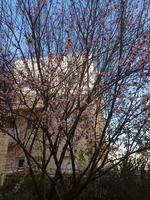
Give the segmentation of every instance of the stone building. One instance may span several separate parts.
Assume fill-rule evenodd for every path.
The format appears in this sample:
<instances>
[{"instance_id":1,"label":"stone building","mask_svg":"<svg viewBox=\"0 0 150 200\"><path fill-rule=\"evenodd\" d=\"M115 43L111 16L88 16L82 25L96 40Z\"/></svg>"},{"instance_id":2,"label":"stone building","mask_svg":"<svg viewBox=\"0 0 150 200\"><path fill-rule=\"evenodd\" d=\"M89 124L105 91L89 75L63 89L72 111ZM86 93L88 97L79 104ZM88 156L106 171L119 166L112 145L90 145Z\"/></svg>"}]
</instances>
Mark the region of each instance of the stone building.
<instances>
[{"instance_id":1,"label":"stone building","mask_svg":"<svg viewBox=\"0 0 150 200\"><path fill-rule=\"evenodd\" d=\"M25 157L23 152L19 146L7 135L6 135L1 132L0 135L0 185L3 185L5 177L7 174L11 174L18 171L23 171L26 165L27 165ZM22 138L24 138L24 134L29 134L32 128L32 120L25 120L25 117L17 117L16 120L17 125ZM100 136L100 133L102 130L104 123L104 119L103 115L102 110L98 113L98 117L96 119L96 136L99 140ZM64 158L62 165L62 171L69 173L70 167L70 165L68 161L68 156L67 154ZM14 127L13 120L9 117L5 119L5 122L3 122L10 131L14 131L13 130ZM28 91L28 87L27 89L26 87L24 91L28 93L27 99L29 104L33 102L34 96L34 91ZM36 155L37 159L40 158L40 153L42 153L38 150L40 149L40 144L38 144L38 140L37 139L37 144L35 149L34 150L34 154ZM19 109L20 115L22 113L29 118L28 116L28 112L24 106L23 104ZM55 165L53 159L49 164L49 172L53 174L53 170L55 169ZM80 143L79 148L84 150L85 146L85 142L83 139ZM42 106L42 103L39 102L36 108L38 113ZM15 101L14 109L18 109L17 105L20 103L16 102ZM85 155L85 160L88 159L87 155L86 157ZM93 118L95 118L95 114L94 112ZM79 169L83 166L81 165L80 164ZM93 77L93 73L92 75L92 79ZM89 84L92 84L92 80L91 83ZM20 68L20 63L19 66ZM99 104L101 103L100 101Z\"/></svg>"}]
</instances>

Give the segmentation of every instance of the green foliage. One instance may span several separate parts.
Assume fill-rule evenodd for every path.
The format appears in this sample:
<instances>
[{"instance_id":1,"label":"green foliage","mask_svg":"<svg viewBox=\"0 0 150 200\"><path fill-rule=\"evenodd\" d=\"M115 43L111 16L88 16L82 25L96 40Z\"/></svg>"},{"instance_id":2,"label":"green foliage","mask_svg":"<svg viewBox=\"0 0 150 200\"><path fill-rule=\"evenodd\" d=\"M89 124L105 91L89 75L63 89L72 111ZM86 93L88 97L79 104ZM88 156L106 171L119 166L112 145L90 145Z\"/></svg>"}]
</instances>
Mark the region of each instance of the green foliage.
<instances>
[{"instance_id":1,"label":"green foliage","mask_svg":"<svg viewBox=\"0 0 150 200\"><path fill-rule=\"evenodd\" d=\"M36 196L32 182L32 180L30 176L28 175L24 176L24 174L20 172L18 172L11 175L8 175L5 182L4 186L1 188L0 189L0 200L24 200L28 199L37 200Z\"/></svg>"},{"instance_id":2,"label":"green foliage","mask_svg":"<svg viewBox=\"0 0 150 200\"><path fill-rule=\"evenodd\" d=\"M140 160L134 159L128 159L126 160L120 164L118 171L115 171L114 175L112 177L109 181L109 190L107 187L108 195L108 199L113 200L142 200L148 200L150 197L150 189L149 191L150 185L150 169L146 168L146 167L145 163Z\"/></svg>"},{"instance_id":3,"label":"green foliage","mask_svg":"<svg viewBox=\"0 0 150 200\"><path fill-rule=\"evenodd\" d=\"M150 194L150 170L146 165L145 161L140 160L136 159L128 159L124 161L108 175L100 178L96 180L89 184L77 200L133 200L149 200ZM28 199L37 200L36 194L33 185L31 177L29 175L25 176L21 173L16 173L6 178L7 180L4 186L0 191L0 200L24 200ZM66 175L64 180L68 183L68 187L70 187L70 182L72 181L72 177ZM20 187L17 192L14 189L18 183L21 183ZM49 181L46 179L47 186L45 191L48 192ZM35 177L39 180L41 176L39 174Z\"/></svg>"}]
</instances>

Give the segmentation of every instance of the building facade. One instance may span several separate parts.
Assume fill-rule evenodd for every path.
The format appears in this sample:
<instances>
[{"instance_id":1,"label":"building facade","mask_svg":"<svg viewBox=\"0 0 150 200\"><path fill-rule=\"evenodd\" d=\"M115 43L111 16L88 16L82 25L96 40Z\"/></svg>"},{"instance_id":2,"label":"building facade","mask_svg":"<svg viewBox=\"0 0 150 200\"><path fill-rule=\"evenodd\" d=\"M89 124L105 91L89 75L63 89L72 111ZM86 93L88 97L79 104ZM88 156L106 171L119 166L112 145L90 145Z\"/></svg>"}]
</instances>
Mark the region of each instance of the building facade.
<instances>
[{"instance_id":1,"label":"building facade","mask_svg":"<svg viewBox=\"0 0 150 200\"><path fill-rule=\"evenodd\" d=\"M6 174L12 174L19 171L24 171L27 166L27 162L23 151L12 138L5 134L1 130L0 137L0 185L3 185ZM13 136L13 132L16 125L17 127L17 133L22 141L27 142L26 141L29 136L29 140L32 135L33 127L33 122L34 120L30 114L28 109L24 104L20 105L20 101L16 101L13 107L14 111L18 111L18 115L15 119L15 124L11 117L8 117L2 122L7 130L8 128L10 132ZM92 104L91 111L92 115L91 116L92 123L94 123L93 126L95 126L95 141L100 139L100 135L102 131L104 124L104 119L102 110L103 110L102 106L102 102L98 102L93 106ZM88 145L85 138L81 138L78 144L76 157L78 158L77 161L78 170L80 171L85 164L85 162L88 162L89 156L87 152L90 147L89 142ZM22 91L25 95L26 101L29 107L34 101L35 99L35 92L27 87L23 87ZM62 173L70 173L71 169L71 165L69 157L69 154L66 153L61 166ZM40 136L36 138L36 144L32 151L34 157L38 160L41 156L41 150L40 152L41 147ZM49 173L53 174L56 168L55 163L52 158L48 165L48 169ZM42 100L41 102L40 100L36 106L36 112L40 113L43 106ZM91 79L89 87L92 87L93 82L95 75L90 69ZM22 70L22 64L19 63L17 69ZM62 150L60 144L60 148L58 150L58 157ZM17 79L21 79L17 72L15 72ZM97 114L96 113L97 106L101 108ZM80 154L83 154L82 159L80 159ZM63 145L63 138L62 140L62 147ZM40 131L38 134L40 135ZM93 65L92 68L93 70Z\"/></svg>"}]
</instances>

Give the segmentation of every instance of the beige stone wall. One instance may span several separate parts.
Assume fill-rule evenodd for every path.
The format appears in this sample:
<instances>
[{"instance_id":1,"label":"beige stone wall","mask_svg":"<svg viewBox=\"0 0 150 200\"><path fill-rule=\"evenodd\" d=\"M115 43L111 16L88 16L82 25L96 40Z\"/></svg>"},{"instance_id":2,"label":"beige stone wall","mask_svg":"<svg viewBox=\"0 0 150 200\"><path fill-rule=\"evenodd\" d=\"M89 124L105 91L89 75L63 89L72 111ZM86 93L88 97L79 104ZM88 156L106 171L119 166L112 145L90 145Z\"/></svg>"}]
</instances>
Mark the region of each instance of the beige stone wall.
<instances>
[{"instance_id":1,"label":"beige stone wall","mask_svg":"<svg viewBox=\"0 0 150 200\"><path fill-rule=\"evenodd\" d=\"M0 185L3 185L4 180L5 176L5 174L6 160L8 145L8 140L9 140L8 136L0 132Z\"/></svg>"},{"instance_id":2,"label":"beige stone wall","mask_svg":"<svg viewBox=\"0 0 150 200\"><path fill-rule=\"evenodd\" d=\"M17 171L17 162L18 158L23 158L25 157L22 151L16 144L12 146L10 145L14 142L12 140L5 135L1 133L0 136L0 183L2 186L5 177L4 176L4 172L13 172ZM102 105L98 105L100 106L99 113L97 117L96 136L99 140L100 139L102 130L103 130L104 124L104 119L102 111L103 110ZM19 128L20 126L20 138L24 139L24 133L26 132L26 128L27 122L25 118L21 117L17 119L17 124ZM39 137L39 143L37 139L33 149L32 154L35 158L39 159L42 152L41 145L41 141ZM81 159L77 159L78 170L82 169L88 161L88 157L84 153L85 158L81 163ZM50 162L48 165L48 170L52 175L55 171L56 167L53 159L52 158ZM67 153L64 160L64 161L62 165L62 170L68 169L70 165L68 163L69 159L69 155ZM83 150L84 151L86 146L87 146L85 139L82 139L80 143L78 148ZM60 154L62 149L60 145L57 157L58 155L58 158ZM28 113L24 111L26 110L21 110L20 112L22 111L24 115L28 116ZM95 115L95 108L93 108L93 115ZM76 157L78 158L79 154L77 153ZM62 143L62 148L63 146L63 141ZM9 139L9 143L8 145L8 141ZM46 154L49 155L49 153Z\"/></svg>"}]
</instances>

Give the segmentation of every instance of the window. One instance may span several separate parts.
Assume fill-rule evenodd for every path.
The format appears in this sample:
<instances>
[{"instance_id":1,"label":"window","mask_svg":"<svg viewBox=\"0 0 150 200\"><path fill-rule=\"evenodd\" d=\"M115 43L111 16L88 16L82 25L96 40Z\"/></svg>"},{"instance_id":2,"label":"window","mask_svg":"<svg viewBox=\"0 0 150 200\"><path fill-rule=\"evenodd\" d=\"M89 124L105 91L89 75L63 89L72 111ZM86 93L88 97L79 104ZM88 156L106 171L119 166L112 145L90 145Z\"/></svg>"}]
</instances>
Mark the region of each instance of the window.
<instances>
[{"instance_id":1,"label":"window","mask_svg":"<svg viewBox=\"0 0 150 200\"><path fill-rule=\"evenodd\" d=\"M10 128L14 128L15 126L15 121L14 120L10 120L9 127Z\"/></svg>"},{"instance_id":2,"label":"window","mask_svg":"<svg viewBox=\"0 0 150 200\"><path fill-rule=\"evenodd\" d=\"M32 120L29 119L27 123L27 129L32 129L33 125L33 124Z\"/></svg>"},{"instance_id":3,"label":"window","mask_svg":"<svg viewBox=\"0 0 150 200\"><path fill-rule=\"evenodd\" d=\"M62 163L61 168L62 173L69 174L71 173L72 167L71 162L69 157L67 156L68 157L64 157L64 159Z\"/></svg>"},{"instance_id":4,"label":"window","mask_svg":"<svg viewBox=\"0 0 150 200\"><path fill-rule=\"evenodd\" d=\"M10 117L8 117L6 123L6 127L9 128L13 128L11 129L15 128L15 120Z\"/></svg>"},{"instance_id":5,"label":"window","mask_svg":"<svg viewBox=\"0 0 150 200\"><path fill-rule=\"evenodd\" d=\"M19 170L23 169L24 165L24 158L19 158L17 164L17 169Z\"/></svg>"}]
</instances>

